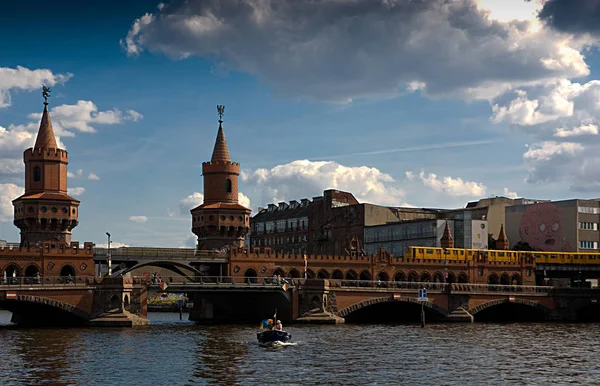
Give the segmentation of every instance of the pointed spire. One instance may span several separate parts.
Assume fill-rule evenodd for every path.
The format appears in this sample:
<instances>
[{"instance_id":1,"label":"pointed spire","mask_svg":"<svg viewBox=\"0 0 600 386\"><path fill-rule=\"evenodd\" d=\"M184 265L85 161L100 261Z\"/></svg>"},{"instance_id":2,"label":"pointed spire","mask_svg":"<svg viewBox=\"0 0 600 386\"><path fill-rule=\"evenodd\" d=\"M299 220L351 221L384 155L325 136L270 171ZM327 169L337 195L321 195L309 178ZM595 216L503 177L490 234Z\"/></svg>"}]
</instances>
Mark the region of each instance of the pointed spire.
<instances>
[{"instance_id":1,"label":"pointed spire","mask_svg":"<svg viewBox=\"0 0 600 386\"><path fill-rule=\"evenodd\" d=\"M500 232L499 233L498 238L496 241L496 249L501 250L508 250L509 248L509 241L505 233L503 224L501 224Z\"/></svg>"},{"instance_id":2,"label":"pointed spire","mask_svg":"<svg viewBox=\"0 0 600 386\"><path fill-rule=\"evenodd\" d=\"M49 105L47 99L51 90L45 86L43 86L43 95L45 99L44 104L44 109L34 148L47 148L58 149L58 146L55 137L47 106Z\"/></svg>"},{"instance_id":3,"label":"pointed spire","mask_svg":"<svg viewBox=\"0 0 600 386\"><path fill-rule=\"evenodd\" d=\"M222 126L223 121L222 117L224 113L224 106L217 106L219 117L219 127L217 136L213 152L211 159L211 162L219 161L222 162L231 162L229 152L224 133Z\"/></svg>"},{"instance_id":4,"label":"pointed spire","mask_svg":"<svg viewBox=\"0 0 600 386\"><path fill-rule=\"evenodd\" d=\"M450 231L449 224L447 220L446 221L446 222L443 234L440 240L440 246L443 248L454 248L454 241Z\"/></svg>"}]
</instances>

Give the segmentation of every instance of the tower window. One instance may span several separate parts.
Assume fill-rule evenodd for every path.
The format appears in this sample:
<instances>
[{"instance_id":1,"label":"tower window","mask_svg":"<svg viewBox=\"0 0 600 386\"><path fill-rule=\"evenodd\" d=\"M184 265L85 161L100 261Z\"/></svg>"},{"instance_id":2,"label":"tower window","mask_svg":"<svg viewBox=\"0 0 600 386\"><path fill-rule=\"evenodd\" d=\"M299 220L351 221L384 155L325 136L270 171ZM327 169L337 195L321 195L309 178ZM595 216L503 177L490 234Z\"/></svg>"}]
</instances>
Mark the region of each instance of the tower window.
<instances>
[{"instance_id":1,"label":"tower window","mask_svg":"<svg viewBox=\"0 0 600 386\"><path fill-rule=\"evenodd\" d=\"M226 191L227 193L231 193L232 191L232 183L231 179L227 179L226 182Z\"/></svg>"},{"instance_id":2,"label":"tower window","mask_svg":"<svg viewBox=\"0 0 600 386\"><path fill-rule=\"evenodd\" d=\"M33 174L34 174L33 178L35 182L37 182L41 180L41 170L39 166L35 166L34 169Z\"/></svg>"}]
</instances>

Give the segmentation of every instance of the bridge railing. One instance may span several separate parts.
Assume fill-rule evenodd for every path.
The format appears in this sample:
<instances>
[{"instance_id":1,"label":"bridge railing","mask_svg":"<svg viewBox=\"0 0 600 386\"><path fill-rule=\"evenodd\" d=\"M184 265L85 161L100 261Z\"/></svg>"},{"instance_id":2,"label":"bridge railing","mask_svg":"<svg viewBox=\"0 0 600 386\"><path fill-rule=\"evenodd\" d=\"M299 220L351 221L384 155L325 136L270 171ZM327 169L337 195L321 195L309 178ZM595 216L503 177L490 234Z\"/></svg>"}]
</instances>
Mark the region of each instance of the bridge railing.
<instances>
[{"instance_id":1,"label":"bridge railing","mask_svg":"<svg viewBox=\"0 0 600 386\"><path fill-rule=\"evenodd\" d=\"M271 286L282 286L286 283L290 289L295 286L292 278L285 278L275 279L271 277L254 277L248 278L242 277L220 276L197 276L193 278L179 277L175 277L171 280L160 280L142 276L138 276L134 277L134 284L159 285L164 282L167 286L172 285L220 285Z\"/></svg>"},{"instance_id":2,"label":"bridge railing","mask_svg":"<svg viewBox=\"0 0 600 386\"><path fill-rule=\"evenodd\" d=\"M329 279L329 287L352 288L364 288L397 289L412 290L425 289L433 291L460 293L489 292L528 293L534 293L547 294L554 288L550 286L505 285L497 284L481 284L459 283L443 283L421 282L389 281L355 280L343 280Z\"/></svg>"},{"instance_id":3,"label":"bridge railing","mask_svg":"<svg viewBox=\"0 0 600 386\"><path fill-rule=\"evenodd\" d=\"M40 287L73 286L92 286L96 284L99 279L92 276L43 276L39 277L12 277L0 278L0 285L12 288L33 287Z\"/></svg>"}]
</instances>

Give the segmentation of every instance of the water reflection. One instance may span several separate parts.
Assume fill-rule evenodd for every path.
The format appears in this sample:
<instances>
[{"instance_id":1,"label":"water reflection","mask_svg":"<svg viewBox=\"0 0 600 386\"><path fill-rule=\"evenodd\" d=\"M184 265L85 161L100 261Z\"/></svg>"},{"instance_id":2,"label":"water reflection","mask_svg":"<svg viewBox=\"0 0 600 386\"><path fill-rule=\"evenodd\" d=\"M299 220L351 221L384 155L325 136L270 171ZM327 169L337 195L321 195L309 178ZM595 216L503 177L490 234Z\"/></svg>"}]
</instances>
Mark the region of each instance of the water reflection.
<instances>
[{"instance_id":1,"label":"water reflection","mask_svg":"<svg viewBox=\"0 0 600 386\"><path fill-rule=\"evenodd\" d=\"M229 385L238 384L245 377L252 374L255 370L249 370L246 363L246 359L249 353L249 346L248 342L243 340L239 330L239 326L207 326L203 332L204 338L203 342L198 345L195 351L196 359L196 367L193 373L194 377L204 380L209 379L217 384Z\"/></svg>"}]
</instances>

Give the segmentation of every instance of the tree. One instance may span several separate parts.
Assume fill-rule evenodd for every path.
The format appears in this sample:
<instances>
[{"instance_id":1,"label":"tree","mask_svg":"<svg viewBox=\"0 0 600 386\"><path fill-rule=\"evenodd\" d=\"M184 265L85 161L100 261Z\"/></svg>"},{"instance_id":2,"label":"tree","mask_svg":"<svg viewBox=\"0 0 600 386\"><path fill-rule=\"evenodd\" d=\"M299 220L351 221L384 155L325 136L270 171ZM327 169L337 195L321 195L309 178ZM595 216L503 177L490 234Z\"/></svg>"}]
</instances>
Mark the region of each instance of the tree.
<instances>
[{"instance_id":1,"label":"tree","mask_svg":"<svg viewBox=\"0 0 600 386\"><path fill-rule=\"evenodd\" d=\"M535 251L535 249L531 247L528 243L523 241L519 241L513 246L513 250L518 251Z\"/></svg>"},{"instance_id":2,"label":"tree","mask_svg":"<svg viewBox=\"0 0 600 386\"><path fill-rule=\"evenodd\" d=\"M498 247L497 246L496 244L497 240L493 238L493 234L492 233L488 233L488 249L493 250L494 250Z\"/></svg>"}]
</instances>

